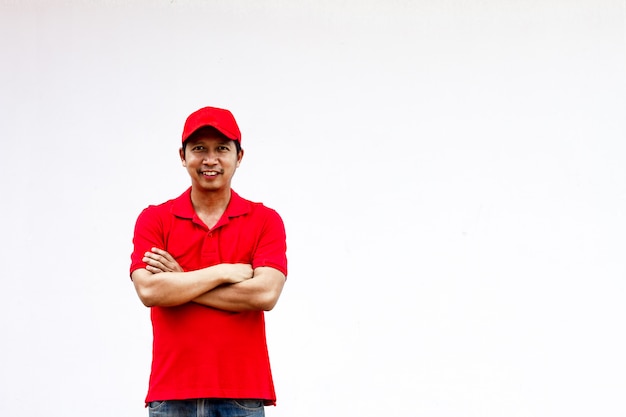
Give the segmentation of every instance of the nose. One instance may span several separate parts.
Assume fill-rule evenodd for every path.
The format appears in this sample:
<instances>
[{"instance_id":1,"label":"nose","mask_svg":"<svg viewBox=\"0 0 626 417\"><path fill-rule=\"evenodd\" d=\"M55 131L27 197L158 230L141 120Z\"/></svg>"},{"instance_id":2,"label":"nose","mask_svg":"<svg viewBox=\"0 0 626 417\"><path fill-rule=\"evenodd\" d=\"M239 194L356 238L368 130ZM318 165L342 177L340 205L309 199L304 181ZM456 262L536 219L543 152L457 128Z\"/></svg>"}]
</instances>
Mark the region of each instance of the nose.
<instances>
[{"instance_id":1,"label":"nose","mask_svg":"<svg viewBox=\"0 0 626 417\"><path fill-rule=\"evenodd\" d=\"M213 165L217 163L217 154L214 152L210 151L205 154L202 163L208 165Z\"/></svg>"}]
</instances>

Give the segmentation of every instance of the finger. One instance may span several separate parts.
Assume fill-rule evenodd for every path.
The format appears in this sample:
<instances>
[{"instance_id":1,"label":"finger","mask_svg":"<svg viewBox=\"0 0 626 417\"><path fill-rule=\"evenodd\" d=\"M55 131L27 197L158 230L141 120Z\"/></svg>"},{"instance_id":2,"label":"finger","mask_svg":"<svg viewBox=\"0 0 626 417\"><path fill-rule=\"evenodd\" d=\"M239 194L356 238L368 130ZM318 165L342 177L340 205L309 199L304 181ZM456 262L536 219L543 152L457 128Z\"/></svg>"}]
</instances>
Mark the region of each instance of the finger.
<instances>
[{"instance_id":1,"label":"finger","mask_svg":"<svg viewBox=\"0 0 626 417\"><path fill-rule=\"evenodd\" d=\"M174 261L174 258L166 251L159 248L154 247L153 249L152 247L152 252L159 255L163 257L167 260L171 262Z\"/></svg>"},{"instance_id":2,"label":"finger","mask_svg":"<svg viewBox=\"0 0 626 417\"><path fill-rule=\"evenodd\" d=\"M146 268L148 271L154 274L161 273L161 272L165 272L158 268L150 265L147 265Z\"/></svg>"},{"instance_id":3,"label":"finger","mask_svg":"<svg viewBox=\"0 0 626 417\"><path fill-rule=\"evenodd\" d=\"M151 252L146 252L144 255L146 258L155 260L159 261L166 258L162 257L164 256Z\"/></svg>"},{"instance_id":4,"label":"finger","mask_svg":"<svg viewBox=\"0 0 626 417\"><path fill-rule=\"evenodd\" d=\"M153 255L152 259L156 262L158 262L159 266L161 266L169 271L173 270L176 264L174 260L170 260L161 255Z\"/></svg>"},{"instance_id":5,"label":"finger","mask_svg":"<svg viewBox=\"0 0 626 417\"><path fill-rule=\"evenodd\" d=\"M142 260L147 264L160 270L164 272L166 271L166 265L165 265L159 260L152 258L148 257L144 257Z\"/></svg>"},{"instance_id":6,"label":"finger","mask_svg":"<svg viewBox=\"0 0 626 417\"><path fill-rule=\"evenodd\" d=\"M152 250L151 256L156 259L163 263L163 265L167 266L170 272L178 271L179 272L184 271L175 258L168 252L164 250L154 247Z\"/></svg>"},{"instance_id":7,"label":"finger","mask_svg":"<svg viewBox=\"0 0 626 417\"><path fill-rule=\"evenodd\" d=\"M162 255L156 253L150 252L146 252L145 255L146 258L153 260L160 263L161 265L166 266L170 268L172 268L175 263L175 262L172 257L169 259Z\"/></svg>"}]
</instances>

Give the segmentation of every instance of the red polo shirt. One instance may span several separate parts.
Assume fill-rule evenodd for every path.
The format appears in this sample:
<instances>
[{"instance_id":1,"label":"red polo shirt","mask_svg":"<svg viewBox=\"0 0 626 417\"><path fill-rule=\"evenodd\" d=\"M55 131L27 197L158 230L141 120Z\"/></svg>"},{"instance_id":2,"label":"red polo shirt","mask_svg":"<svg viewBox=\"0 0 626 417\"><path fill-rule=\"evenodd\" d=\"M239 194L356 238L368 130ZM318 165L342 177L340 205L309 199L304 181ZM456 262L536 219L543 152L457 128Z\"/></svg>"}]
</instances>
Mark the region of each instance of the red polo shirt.
<instances>
[{"instance_id":1,"label":"red polo shirt","mask_svg":"<svg viewBox=\"0 0 626 417\"><path fill-rule=\"evenodd\" d=\"M149 387L146 402L179 399L204 398L249 398L264 399L267 404L275 404L275 395L266 343L263 311L232 313L192 303L174 307L151 307L151 316L153 327L153 359ZM247 201L231 190L231 199L225 212L213 229L209 230L193 210L189 189L179 197L157 206L150 206L141 213L136 222L130 272L147 266L142 260L144 253L155 247L162 248L171 254L185 271L195 270L221 263L249 263L253 268L265 266L274 267L287 276L286 241L284 225L278 213L262 204Z\"/></svg>"}]
</instances>

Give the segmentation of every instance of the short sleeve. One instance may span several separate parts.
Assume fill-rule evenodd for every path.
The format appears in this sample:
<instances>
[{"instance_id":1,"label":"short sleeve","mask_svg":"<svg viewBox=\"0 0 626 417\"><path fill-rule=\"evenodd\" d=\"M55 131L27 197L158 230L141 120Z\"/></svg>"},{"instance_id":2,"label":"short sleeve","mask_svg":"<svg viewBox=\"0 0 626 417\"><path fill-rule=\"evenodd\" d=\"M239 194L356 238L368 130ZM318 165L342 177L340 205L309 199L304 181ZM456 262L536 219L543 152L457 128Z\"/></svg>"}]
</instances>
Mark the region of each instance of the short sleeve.
<instances>
[{"instance_id":1,"label":"short sleeve","mask_svg":"<svg viewBox=\"0 0 626 417\"><path fill-rule=\"evenodd\" d=\"M258 244L254 254L252 264L253 268L262 267L272 267L280 271L287 277L287 261L286 252L287 248L286 239L286 234L283 220L277 212L264 206L266 213Z\"/></svg>"},{"instance_id":2,"label":"short sleeve","mask_svg":"<svg viewBox=\"0 0 626 417\"><path fill-rule=\"evenodd\" d=\"M164 248L164 235L162 222L155 206L150 206L142 211L138 217L135 226L133 240L133 251L131 255L130 275L134 271L141 268L145 268L147 264L142 261L145 252L149 251L154 247Z\"/></svg>"}]
</instances>

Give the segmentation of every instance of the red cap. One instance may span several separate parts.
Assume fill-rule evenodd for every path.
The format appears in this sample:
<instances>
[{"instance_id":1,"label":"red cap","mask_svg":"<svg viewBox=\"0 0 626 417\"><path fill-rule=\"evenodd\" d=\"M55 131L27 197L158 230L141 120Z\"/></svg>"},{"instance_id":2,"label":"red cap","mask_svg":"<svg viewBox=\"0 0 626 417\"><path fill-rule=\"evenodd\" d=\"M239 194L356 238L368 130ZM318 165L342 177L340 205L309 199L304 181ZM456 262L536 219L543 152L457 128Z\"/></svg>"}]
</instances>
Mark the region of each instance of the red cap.
<instances>
[{"instance_id":1,"label":"red cap","mask_svg":"<svg viewBox=\"0 0 626 417\"><path fill-rule=\"evenodd\" d=\"M181 142L185 142L194 132L203 127L208 126L212 126L228 138L237 141L241 143L241 134L234 117L230 111L223 109L211 107L204 107L189 115L185 123Z\"/></svg>"}]
</instances>

